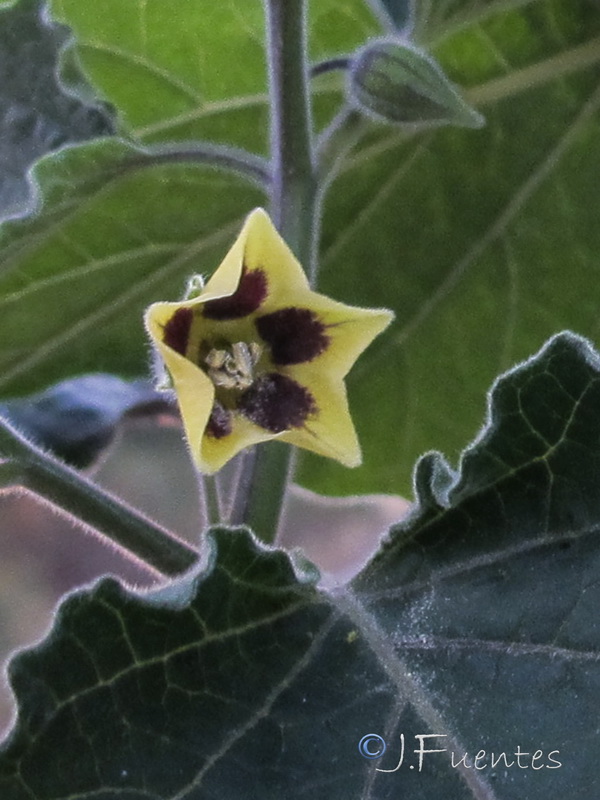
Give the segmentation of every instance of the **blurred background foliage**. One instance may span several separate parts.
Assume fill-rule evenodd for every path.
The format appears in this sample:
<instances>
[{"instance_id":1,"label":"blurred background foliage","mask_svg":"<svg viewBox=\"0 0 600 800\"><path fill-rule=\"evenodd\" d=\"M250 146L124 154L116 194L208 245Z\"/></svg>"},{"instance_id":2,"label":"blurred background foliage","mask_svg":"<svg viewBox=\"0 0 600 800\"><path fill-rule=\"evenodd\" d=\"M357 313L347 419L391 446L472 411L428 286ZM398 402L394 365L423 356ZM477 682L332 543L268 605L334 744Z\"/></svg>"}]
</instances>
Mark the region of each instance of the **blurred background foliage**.
<instances>
[{"instance_id":1,"label":"blurred background foliage","mask_svg":"<svg viewBox=\"0 0 600 800\"><path fill-rule=\"evenodd\" d=\"M37 158L66 144L113 132L112 116L107 107L97 102L91 104L63 91L57 78L57 53L67 37L66 31L58 26L49 26L42 18L43 3L38 0L23 0L2 15L0 29L0 131L0 208L2 217L16 212L26 204L30 196L25 172Z\"/></svg>"},{"instance_id":2,"label":"blurred background foliage","mask_svg":"<svg viewBox=\"0 0 600 800\"><path fill-rule=\"evenodd\" d=\"M535 352L556 331L567 327L598 341L600 234L597 217L600 164L600 8L596 0L453 0L416 3L413 14L403 0L313 0L310 6L312 61L350 54L372 35L411 35L431 52L487 121L483 129L432 128L408 131L372 122L345 161L326 201L322 245L321 289L348 303L395 308L397 325L364 356L348 382L366 465L352 472L312 456L301 457L301 483L322 493L341 494L381 491L410 495L412 467L419 454L435 447L454 460L483 423L487 390L497 374ZM143 19L137 3L109 0L101 8L84 0L53 0L49 11L33 0L21 0L0 13L0 207L7 218L0 243L0 395L5 399L41 391L61 379L101 370L136 379L147 371L148 351L141 323L142 308L153 299L177 299L190 271L209 273L221 260L248 209L265 201L261 190L236 176L205 168L187 157L169 165L150 158L143 170L132 167L140 147L207 139L265 152L268 138L262 3L246 1L181 0L176 15L169 4L155 4ZM5 650L39 633L47 625L47 610L63 590L112 568L139 582L142 574L40 506L12 496L1 501L2 579L0 633ZM97 478L192 540L198 535L196 487L177 429L136 421L98 469ZM333 71L314 79L315 117L324 129L343 102L344 76ZM25 174L35 159L47 154L32 176Z\"/></svg>"}]
</instances>

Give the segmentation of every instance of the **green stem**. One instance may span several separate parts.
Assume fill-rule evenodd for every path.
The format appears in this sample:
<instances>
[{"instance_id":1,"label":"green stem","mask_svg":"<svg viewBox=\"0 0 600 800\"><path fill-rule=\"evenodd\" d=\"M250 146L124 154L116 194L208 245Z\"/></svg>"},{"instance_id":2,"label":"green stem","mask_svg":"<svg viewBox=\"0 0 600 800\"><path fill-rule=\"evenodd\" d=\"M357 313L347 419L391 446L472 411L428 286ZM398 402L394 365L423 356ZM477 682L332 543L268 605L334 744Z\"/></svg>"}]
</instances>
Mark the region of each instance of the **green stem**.
<instances>
[{"instance_id":1,"label":"green stem","mask_svg":"<svg viewBox=\"0 0 600 800\"><path fill-rule=\"evenodd\" d=\"M234 486L233 494L228 521L232 525L243 525L246 521L246 517L248 510L249 494L252 487L258 447L254 447L242 452L238 457L241 459L240 468Z\"/></svg>"},{"instance_id":2,"label":"green stem","mask_svg":"<svg viewBox=\"0 0 600 800\"><path fill-rule=\"evenodd\" d=\"M342 56L321 61L313 64L310 70L311 79L332 71L346 70L350 65L352 60L350 56Z\"/></svg>"},{"instance_id":3,"label":"green stem","mask_svg":"<svg viewBox=\"0 0 600 800\"><path fill-rule=\"evenodd\" d=\"M74 470L58 461L28 441L4 420L0 420L0 456L7 458L12 465L12 480L10 469L5 467L0 474L3 479L13 485L17 482L27 489L50 501L52 505L87 527L104 535L108 540L137 557L164 575L175 576L191 567L197 560L198 554L195 550L171 533L96 485Z\"/></svg>"},{"instance_id":4,"label":"green stem","mask_svg":"<svg viewBox=\"0 0 600 800\"><path fill-rule=\"evenodd\" d=\"M211 167L230 170L257 184L263 189L268 190L270 182L269 163L263 158L240 148L200 141L201 142L181 142L174 144L146 145L138 156L132 156L124 161L119 169L124 170L152 167L160 164L194 162Z\"/></svg>"},{"instance_id":5,"label":"green stem","mask_svg":"<svg viewBox=\"0 0 600 800\"><path fill-rule=\"evenodd\" d=\"M270 203L272 218L282 236L312 278L316 275L317 261L319 205L313 144L313 135L307 55L306 0L265 0L267 14L268 60L270 81L271 135L271 158L272 162ZM286 490L292 474L292 448L277 441L260 446L257 450L245 500L243 518L263 541L273 542L276 537Z\"/></svg>"},{"instance_id":6,"label":"green stem","mask_svg":"<svg viewBox=\"0 0 600 800\"><path fill-rule=\"evenodd\" d=\"M270 76L272 183L270 202L273 220L288 245L310 274L314 273L317 257L317 245L315 233L317 184L313 148L313 135L307 57L305 0L266 0L268 15L268 45Z\"/></svg>"},{"instance_id":7,"label":"green stem","mask_svg":"<svg viewBox=\"0 0 600 800\"><path fill-rule=\"evenodd\" d=\"M295 465L294 450L291 446L275 441L260 444L255 450L253 469L247 482L246 508L244 520L263 542L272 543L276 541L280 519L288 487L292 480Z\"/></svg>"},{"instance_id":8,"label":"green stem","mask_svg":"<svg viewBox=\"0 0 600 800\"><path fill-rule=\"evenodd\" d=\"M217 476L213 475L202 475L202 487L207 525L217 525L223 521L222 515L221 502L217 480Z\"/></svg>"},{"instance_id":9,"label":"green stem","mask_svg":"<svg viewBox=\"0 0 600 800\"><path fill-rule=\"evenodd\" d=\"M18 463L10 460L3 461L0 461L0 495L3 489L10 489L23 484L23 471Z\"/></svg>"},{"instance_id":10,"label":"green stem","mask_svg":"<svg viewBox=\"0 0 600 800\"><path fill-rule=\"evenodd\" d=\"M345 106L336 116L319 137L318 146L318 158L321 193L323 194L336 176L343 161L360 140L368 128L370 123L363 115L349 106Z\"/></svg>"}]
</instances>

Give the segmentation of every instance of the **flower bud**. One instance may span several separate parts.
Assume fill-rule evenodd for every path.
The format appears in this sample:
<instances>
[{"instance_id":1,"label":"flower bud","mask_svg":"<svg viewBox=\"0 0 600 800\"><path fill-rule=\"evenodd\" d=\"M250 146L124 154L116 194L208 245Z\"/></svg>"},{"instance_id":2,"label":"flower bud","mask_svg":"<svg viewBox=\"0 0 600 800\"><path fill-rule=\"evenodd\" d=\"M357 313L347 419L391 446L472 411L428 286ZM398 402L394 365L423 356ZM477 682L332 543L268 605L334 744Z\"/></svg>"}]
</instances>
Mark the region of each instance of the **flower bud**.
<instances>
[{"instance_id":1,"label":"flower bud","mask_svg":"<svg viewBox=\"0 0 600 800\"><path fill-rule=\"evenodd\" d=\"M386 39L372 41L356 53L350 64L348 90L350 101L362 112L383 121L409 126L453 125L476 128L484 125L484 118L467 104L433 58L412 44L397 40Z\"/></svg>"}]
</instances>

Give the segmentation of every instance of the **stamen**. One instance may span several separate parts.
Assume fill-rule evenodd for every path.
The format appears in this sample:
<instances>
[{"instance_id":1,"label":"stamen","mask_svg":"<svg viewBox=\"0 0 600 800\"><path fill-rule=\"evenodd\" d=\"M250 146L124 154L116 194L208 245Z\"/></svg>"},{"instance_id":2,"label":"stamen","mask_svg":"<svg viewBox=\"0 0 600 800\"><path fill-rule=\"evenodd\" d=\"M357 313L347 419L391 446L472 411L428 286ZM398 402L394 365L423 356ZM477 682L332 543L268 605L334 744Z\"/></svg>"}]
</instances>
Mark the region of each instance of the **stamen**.
<instances>
[{"instance_id":1,"label":"stamen","mask_svg":"<svg viewBox=\"0 0 600 800\"><path fill-rule=\"evenodd\" d=\"M215 386L228 390L236 390L240 391L248 389L253 383L255 379L254 369L260 358L262 349L257 343L236 342L226 349L212 348L203 360L207 368L207 374Z\"/></svg>"}]
</instances>

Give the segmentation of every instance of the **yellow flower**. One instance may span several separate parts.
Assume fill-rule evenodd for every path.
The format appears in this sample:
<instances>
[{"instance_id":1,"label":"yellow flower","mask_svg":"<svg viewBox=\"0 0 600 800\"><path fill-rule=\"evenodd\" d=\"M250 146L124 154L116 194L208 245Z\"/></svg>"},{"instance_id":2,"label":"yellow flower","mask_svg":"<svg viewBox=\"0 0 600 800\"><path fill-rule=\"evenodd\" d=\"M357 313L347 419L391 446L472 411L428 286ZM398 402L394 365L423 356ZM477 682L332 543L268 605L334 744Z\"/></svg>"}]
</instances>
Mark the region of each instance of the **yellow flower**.
<instances>
[{"instance_id":1,"label":"yellow flower","mask_svg":"<svg viewBox=\"0 0 600 800\"><path fill-rule=\"evenodd\" d=\"M360 450L348 408L344 378L359 355L393 318L391 311L358 308L345 305L311 290L304 272L262 208L251 212L236 242L204 288L195 297L179 302L157 302L146 311L145 324L169 371L176 392L190 449L200 471L213 473L244 448L273 438L334 458L347 466L357 466L361 460Z\"/></svg>"}]
</instances>

